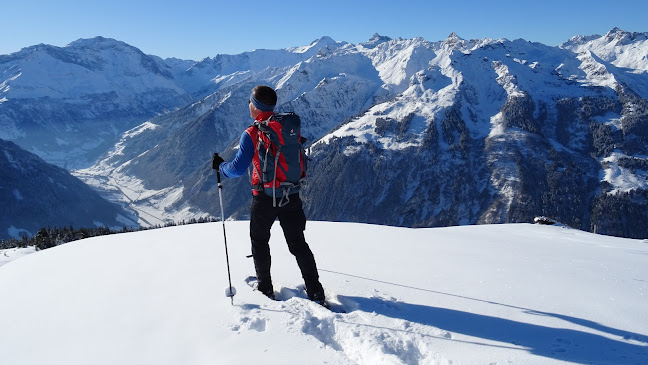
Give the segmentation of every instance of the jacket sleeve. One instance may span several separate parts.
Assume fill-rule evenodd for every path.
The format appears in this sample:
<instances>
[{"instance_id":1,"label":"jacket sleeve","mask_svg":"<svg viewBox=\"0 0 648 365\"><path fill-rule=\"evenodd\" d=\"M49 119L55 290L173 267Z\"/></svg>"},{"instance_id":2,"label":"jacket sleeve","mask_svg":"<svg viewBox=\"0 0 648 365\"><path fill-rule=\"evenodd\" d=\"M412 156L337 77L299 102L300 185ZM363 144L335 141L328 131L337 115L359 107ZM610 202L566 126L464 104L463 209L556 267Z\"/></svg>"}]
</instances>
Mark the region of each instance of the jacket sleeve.
<instances>
[{"instance_id":1,"label":"jacket sleeve","mask_svg":"<svg viewBox=\"0 0 648 365\"><path fill-rule=\"evenodd\" d=\"M244 131L240 139L238 152L232 162L224 162L218 167L223 176L227 178L231 178L238 177L246 173L247 169L253 158L254 154L254 144L249 134Z\"/></svg>"}]
</instances>

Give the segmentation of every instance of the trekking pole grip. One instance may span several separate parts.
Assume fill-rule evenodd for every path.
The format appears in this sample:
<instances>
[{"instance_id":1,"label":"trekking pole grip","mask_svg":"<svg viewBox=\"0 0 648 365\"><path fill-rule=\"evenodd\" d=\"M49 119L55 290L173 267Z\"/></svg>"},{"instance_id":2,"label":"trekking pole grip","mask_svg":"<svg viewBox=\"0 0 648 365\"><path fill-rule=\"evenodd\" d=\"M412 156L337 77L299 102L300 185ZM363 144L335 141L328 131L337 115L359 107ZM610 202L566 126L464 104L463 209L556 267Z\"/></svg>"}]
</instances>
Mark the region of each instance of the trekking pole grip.
<instances>
[{"instance_id":1,"label":"trekking pole grip","mask_svg":"<svg viewBox=\"0 0 648 365\"><path fill-rule=\"evenodd\" d=\"M222 188L221 182L221 178L220 171L219 169L215 170L217 171L217 177L218 187L221 188ZM217 155L217 153L214 153L213 156L216 157Z\"/></svg>"}]
</instances>

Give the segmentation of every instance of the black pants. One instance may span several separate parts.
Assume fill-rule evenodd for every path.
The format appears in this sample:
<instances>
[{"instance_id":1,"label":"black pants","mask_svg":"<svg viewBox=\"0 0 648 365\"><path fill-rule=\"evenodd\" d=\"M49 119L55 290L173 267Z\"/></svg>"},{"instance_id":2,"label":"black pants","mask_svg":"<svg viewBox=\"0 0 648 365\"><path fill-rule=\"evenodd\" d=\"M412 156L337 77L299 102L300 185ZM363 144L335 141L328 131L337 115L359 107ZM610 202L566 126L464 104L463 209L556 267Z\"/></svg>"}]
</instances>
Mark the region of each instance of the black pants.
<instances>
[{"instance_id":1,"label":"black pants","mask_svg":"<svg viewBox=\"0 0 648 365\"><path fill-rule=\"evenodd\" d=\"M290 195L288 204L282 207L273 207L273 198L261 192L259 195L254 195L251 207L250 224L250 232L252 247L252 251L258 283L258 289L265 294L273 292L272 280L270 272L271 264L271 259L269 243L271 228L276 218L279 218L289 250L295 257L305 283L307 292L310 299L324 299L324 291L319 281L319 277L314 257L305 239L304 234L306 219L299 194Z\"/></svg>"}]
</instances>

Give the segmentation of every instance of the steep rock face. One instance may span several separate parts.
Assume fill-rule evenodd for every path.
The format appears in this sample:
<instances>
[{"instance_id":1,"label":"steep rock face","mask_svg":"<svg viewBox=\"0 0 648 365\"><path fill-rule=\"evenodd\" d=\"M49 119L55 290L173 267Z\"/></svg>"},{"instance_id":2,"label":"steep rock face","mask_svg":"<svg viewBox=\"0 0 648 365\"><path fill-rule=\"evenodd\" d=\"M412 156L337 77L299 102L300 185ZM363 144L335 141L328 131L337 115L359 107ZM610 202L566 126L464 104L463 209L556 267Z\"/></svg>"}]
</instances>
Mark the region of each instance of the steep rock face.
<instances>
[{"instance_id":1,"label":"steep rock face","mask_svg":"<svg viewBox=\"0 0 648 365\"><path fill-rule=\"evenodd\" d=\"M12 142L0 140L0 199L2 206L0 213L0 239L5 239L10 237L19 238L21 234L34 235L38 229L48 226L55 227L69 226L84 227L106 226L113 227L134 226L136 222L130 214L117 205L104 199L95 191L65 170L47 163L35 155L22 149Z\"/></svg>"}]
</instances>

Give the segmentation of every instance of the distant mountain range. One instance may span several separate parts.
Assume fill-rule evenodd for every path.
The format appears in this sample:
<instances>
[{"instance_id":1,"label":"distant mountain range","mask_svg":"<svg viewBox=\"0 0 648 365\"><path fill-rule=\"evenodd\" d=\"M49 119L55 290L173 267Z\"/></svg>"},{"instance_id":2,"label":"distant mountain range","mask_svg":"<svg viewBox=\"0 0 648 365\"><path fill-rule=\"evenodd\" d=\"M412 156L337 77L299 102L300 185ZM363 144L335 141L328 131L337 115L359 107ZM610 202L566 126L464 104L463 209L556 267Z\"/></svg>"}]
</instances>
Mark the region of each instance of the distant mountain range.
<instances>
[{"instance_id":1,"label":"distant mountain range","mask_svg":"<svg viewBox=\"0 0 648 365\"><path fill-rule=\"evenodd\" d=\"M325 37L307 46L281 50L258 50L237 55L221 55L198 62L152 57L119 41L102 38L79 40L63 48L37 45L0 58L0 138L11 140L49 161L69 169L110 198L132 208L143 225L218 214L215 177L208 160L214 151L233 157L241 131L250 124L246 103L252 86L263 83L277 88L281 111L296 111L304 121L304 133L312 143L308 186L303 193L309 219L364 222L417 227L485 223L526 222L541 214L583 230L629 237L648 237L648 118L648 33L632 33L615 28L603 36L576 36L556 48L520 40L493 39L465 40L453 33L444 41L430 42L423 39L391 39L377 34L365 43L352 44ZM225 182L226 215L246 219L250 190L245 178Z\"/></svg>"}]
</instances>

